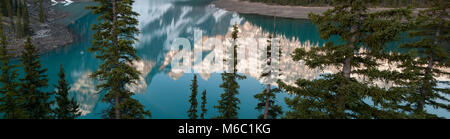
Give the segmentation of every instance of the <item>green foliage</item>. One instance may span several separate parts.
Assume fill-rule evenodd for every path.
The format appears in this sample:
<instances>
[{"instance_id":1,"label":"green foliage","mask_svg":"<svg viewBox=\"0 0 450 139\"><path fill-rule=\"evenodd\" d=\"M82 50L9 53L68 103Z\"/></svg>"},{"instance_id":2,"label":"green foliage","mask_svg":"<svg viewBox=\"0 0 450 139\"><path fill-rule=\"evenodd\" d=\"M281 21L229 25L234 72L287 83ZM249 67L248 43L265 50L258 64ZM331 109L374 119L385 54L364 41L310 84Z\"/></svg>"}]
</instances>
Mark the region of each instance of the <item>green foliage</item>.
<instances>
[{"instance_id":1,"label":"green foliage","mask_svg":"<svg viewBox=\"0 0 450 139\"><path fill-rule=\"evenodd\" d=\"M30 35L31 33L30 23L28 9L26 1L25 2L23 5L22 10L22 21L23 21L22 25L23 27L22 26L23 34L26 35Z\"/></svg>"},{"instance_id":2,"label":"green foliage","mask_svg":"<svg viewBox=\"0 0 450 139\"><path fill-rule=\"evenodd\" d=\"M4 15L5 17L9 17L9 22L4 21L0 21L0 25L9 25L12 33L15 33L15 37L20 38L22 38L26 36L31 34L31 30L30 25L28 9L26 1L22 2L21 0L5 0L0 3L5 5L0 5L0 15ZM13 17L15 16L16 18Z\"/></svg>"},{"instance_id":3,"label":"green foliage","mask_svg":"<svg viewBox=\"0 0 450 139\"><path fill-rule=\"evenodd\" d=\"M2 34L4 33L3 30L3 16L0 12L0 37L6 37Z\"/></svg>"},{"instance_id":4,"label":"green foliage","mask_svg":"<svg viewBox=\"0 0 450 139\"><path fill-rule=\"evenodd\" d=\"M119 119L122 118L142 118L150 115L150 111L144 111L143 106L131 97L134 93L129 91L125 86L128 84L135 84L139 77L140 72L135 69L132 65L134 61L141 60L136 54L136 49L132 46L137 40L136 35L140 31L135 27L138 23L137 17L138 13L132 11L133 0L122 0L118 1L114 0L94 0L100 5L88 7L87 8L92 10L94 14L98 14L100 15L98 19L100 23L92 25L92 29L96 31L93 37L94 38L92 46L89 49L89 51L96 54L96 58L102 60L103 62L95 72L91 76L92 78L97 79L101 82L97 87L106 93L102 100L111 104L110 108L106 112L106 117Z\"/></svg>"},{"instance_id":5,"label":"green foliage","mask_svg":"<svg viewBox=\"0 0 450 139\"><path fill-rule=\"evenodd\" d=\"M79 111L79 106L73 97L69 100L69 93L70 87L66 80L65 79L65 74L62 65L60 65L60 70L58 76L59 76L59 80L57 85L54 85L57 91L53 93L56 94L56 102L57 106L54 110L55 118L60 119L74 119L80 116L81 114Z\"/></svg>"},{"instance_id":6,"label":"green foliage","mask_svg":"<svg viewBox=\"0 0 450 139\"><path fill-rule=\"evenodd\" d=\"M121 115L122 114L120 118L123 119L144 119L152 116L150 112L151 111L145 110L144 104L143 106L138 100L137 100L130 97L128 98L124 98L120 103L118 106L118 107L121 111Z\"/></svg>"},{"instance_id":7,"label":"green foliage","mask_svg":"<svg viewBox=\"0 0 450 139\"><path fill-rule=\"evenodd\" d=\"M263 92L259 93L253 96L259 101L259 102L255 108L256 109L260 111L264 111L264 113L258 116L258 119L276 119L280 114L281 116L282 112L281 106L275 104L276 97L275 93L280 92L281 90L277 88L275 88L271 89L271 84L269 83ZM272 54L272 35L269 35L268 37L266 51L266 57L264 57L266 62L261 66L268 70L263 71L261 75L261 79L266 79L270 83L270 79L274 77L272 74L277 74L272 72L272 56L275 54Z\"/></svg>"},{"instance_id":8,"label":"green foliage","mask_svg":"<svg viewBox=\"0 0 450 139\"><path fill-rule=\"evenodd\" d=\"M16 20L16 34L17 36L15 37L20 38L24 37L24 31L23 26L24 28L22 21L22 4L20 3L18 4L19 8L17 8L17 10L16 15L17 13Z\"/></svg>"},{"instance_id":9,"label":"green foliage","mask_svg":"<svg viewBox=\"0 0 450 139\"><path fill-rule=\"evenodd\" d=\"M23 106L25 99L18 90L19 83L17 80L18 74L16 68L19 66L10 64L10 60L13 56L8 53L6 37L0 34L0 57L1 67L0 86L1 84L0 91L0 113L4 113L3 118L8 119L20 119L27 118L27 115ZM0 32L2 32L1 27Z\"/></svg>"},{"instance_id":10,"label":"green foliage","mask_svg":"<svg viewBox=\"0 0 450 139\"><path fill-rule=\"evenodd\" d=\"M39 21L42 23L44 23L46 19L46 16L44 10L43 4L43 0L39 0Z\"/></svg>"},{"instance_id":11,"label":"green foliage","mask_svg":"<svg viewBox=\"0 0 450 139\"><path fill-rule=\"evenodd\" d=\"M318 26L322 39L328 39L332 36L336 35L340 36L341 43L336 43L330 42L321 47L313 47L309 52L302 48L296 49L293 56L295 61L304 60L306 65L312 68L323 68L327 66L336 66L341 70L337 73L320 75L319 79L310 81L303 79L299 79L295 82L296 86L291 86L279 81L280 88L295 95L294 99L286 99L286 103L293 110L286 113L286 118L325 118L350 119L361 118L365 119L380 118L404 118L405 114L395 110L402 98L402 92L388 91L384 88L373 84L374 80L391 81L395 81L399 72L377 69L381 66L376 60L386 60L390 61L395 60L395 57L391 57L386 49L386 44L398 39L400 33L407 29L408 24L401 21L410 14L410 10L406 9L398 9L373 13L368 11L367 7L370 0L335 0L335 7L320 15L310 14L311 21ZM365 77L368 81L358 81L354 76L360 76ZM368 100L372 101L375 104L369 104ZM360 51L363 47L365 51Z\"/></svg>"},{"instance_id":12,"label":"green foliage","mask_svg":"<svg viewBox=\"0 0 450 139\"><path fill-rule=\"evenodd\" d=\"M189 100L190 106L190 107L188 111L188 115L190 119L197 119L198 115L197 114L197 107L198 103L197 100L198 88L197 79L197 75L194 75L194 77L192 81L191 88L191 95Z\"/></svg>"},{"instance_id":13,"label":"green foliage","mask_svg":"<svg viewBox=\"0 0 450 139\"><path fill-rule=\"evenodd\" d=\"M409 37L422 38L418 41L401 46L411 52L404 55L406 57L402 65L404 77L400 83L401 87L393 88L407 92L405 110L416 116L416 118L433 118L438 116L429 113L424 110L424 106L431 106L435 108L443 108L450 112L450 105L445 103L450 101L450 100L444 96L450 94L450 88L438 88L437 76L448 76L450 75L449 71L442 70L450 67L449 53L450 51L449 42L450 22L448 13L450 5L448 1L444 0L434 0L430 8L420 11L417 17L412 20L413 24L412 29L409 34ZM440 84L449 84L444 82L443 82Z\"/></svg>"},{"instance_id":14,"label":"green foliage","mask_svg":"<svg viewBox=\"0 0 450 139\"><path fill-rule=\"evenodd\" d=\"M47 69L43 68L39 60L39 55L38 51L31 42L30 38L28 37L24 47L26 48L22 53L20 60L23 65L25 74L24 78L20 79L21 81L20 87L20 91L26 100L24 106L27 112L31 119L47 119L51 118L52 111L50 106L53 102L49 100L52 93L41 91L48 86L48 81L46 73Z\"/></svg>"},{"instance_id":15,"label":"green foliage","mask_svg":"<svg viewBox=\"0 0 450 139\"><path fill-rule=\"evenodd\" d=\"M237 98L238 93L239 94L238 90L240 87L238 83L237 84L237 80L241 80L246 78L246 77L237 73L237 67L236 69L237 61L237 49L236 40L238 37L238 33L239 33L237 24L236 23L233 27L232 37L234 41L233 44L232 48L233 52L233 57L230 61L230 59L224 59L224 61L229 64L227 65L232 65L232 73L227 73L229 72L225 71L221 74L223 82L220 86L220 87L224 89L224 93L221 94L221 99L218 101L219 105L214 106L218 111L221 115L216 118L221 119L237 119L238 117L238 110L240 109L238 105L240 102L239 98Z\"/></svg>"},{"instance_id":16,"label":"green foliage","mask_svg":"<svg viewBox=\"0 0 450 139\"><path fill-rule=\"evenodd\" d=\"M205 89L202 93L202 95L201 100L202 100L201 104L201 108L202 112L201 111L200 117L201 119L205 119L205 116L207 111L206 107L207 101L206 95L206 91Z\"/></svg>"},{"instance_id":17,"label":"green foliage","mask_svg":"<svg viewBox=\"0 0 450 139\"><path fill-rule=\"evenodd\" d=\"M12 25L14 25L13 19L14 17L13 18L13 13L12 0L6 0L5 3L6 1L5 8L6 13L5 11L4 15L9 17L10 19L11 26Z\"/></svg>"},{"instance_id":18,"label":"green foliage","mask_svg":"<svg viewBox=\"0 0 450 139\"><path fill-rule=\"evenodd\" d=\"M281 92L281 90L277 88L273 88L275 89L271 89L270 92L267 92L267 89L260 93L255 95L254 98L255 98L260 102L258 102L256 107L254 108L257 109L259 111L264 111L266 106L266 103L268 103L268 108L267 119L276 119L283 113L282 111L282 107L276 104L276 95L275 93ZM264 119L264 114L262 114L258 116L258 119Z\"/></svg>"}]
</instances>

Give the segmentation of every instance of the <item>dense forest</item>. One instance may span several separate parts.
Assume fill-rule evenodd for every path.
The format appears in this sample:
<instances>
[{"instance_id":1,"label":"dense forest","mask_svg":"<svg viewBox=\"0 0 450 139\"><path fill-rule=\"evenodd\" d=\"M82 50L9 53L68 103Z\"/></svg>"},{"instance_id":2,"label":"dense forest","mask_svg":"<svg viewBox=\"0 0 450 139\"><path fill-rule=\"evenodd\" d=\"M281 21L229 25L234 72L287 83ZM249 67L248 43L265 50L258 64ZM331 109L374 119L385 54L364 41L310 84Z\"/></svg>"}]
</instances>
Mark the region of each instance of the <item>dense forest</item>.
<instances>
[{"instance_id":1,"label":"dense forest","mask_svg":"<svg viewBox=\"0 0 450 139\"><path fill-rule=\"evenodd\" d=\"M333 4L333 0L247 0L245 1L257 2L261 2L271 4L290 5L312 6L332 6ZM407 6L411 5L415 7L425 7L431 3L429 0L372 0L371 4L369 6L391 7L396 7Z\"/></svg>"},{"instance_id":2,"label":"dense forest","mask_svg":"<svg viewBox=\"0 0 450 139\"><path fill-rule=\"evenodd\" d=\"M33 34L33 29L29 26L31 25L30 20L31 11L29 11L28 5L34 6L38 6L38 12L37 17L38 15L39 22L44 23L46 19L46 15L44 14L43 1L44 0L38 0L30 2L26 0L4 0L0 1L0 15L4 15L4 20L1 25L7 25L12 26L12 28L8 28L4 30L11 34L15 34L16 39L17 38L23 38L27 36L29 36Z\"/></svg>"}]
</instances>

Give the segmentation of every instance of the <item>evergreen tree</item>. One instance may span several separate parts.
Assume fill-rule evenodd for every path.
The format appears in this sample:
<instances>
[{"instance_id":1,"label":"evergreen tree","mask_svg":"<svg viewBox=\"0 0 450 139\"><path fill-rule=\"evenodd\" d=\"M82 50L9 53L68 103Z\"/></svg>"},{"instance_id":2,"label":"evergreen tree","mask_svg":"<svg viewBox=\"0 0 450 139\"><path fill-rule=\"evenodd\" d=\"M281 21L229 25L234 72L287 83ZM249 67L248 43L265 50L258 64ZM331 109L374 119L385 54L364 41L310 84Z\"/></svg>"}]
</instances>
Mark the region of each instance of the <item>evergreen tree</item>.
<instances>
[{"instance_id":1,"label":"evergreen tree","mask_svg":"<svg viewBox=\"0 0 450 139\"><path fill-rule=\"evenodd\" d=\"M444 96L450 94L450 88L443 88L438 86L437 76L441 75L446 76L450 75L450 72L441 69L449 68L450 64L449 53L450 55L449 40L450 24L449 15L450 5L447 0L433 0L430 8L419 12L418 16L414 21L413 31L410 32L409 36L412 37L420 38L419 41L403 45L402 47L412 51L402 65L404 76L402 86L394 89L404 90L408 91L407 100L406 111L412 113L415 118L436 118L437 116L429 113L424 110L424 106L431 106L435 108L442 108L450 111L449 99Z\"/></svg>"},{"instance_id":2,"label":"evergreen tree","mask_svg":"<svg viewBox=\"0 0 450 139\"><path fill-rule=\"evenodd\" d=\"M3 1L1 2L0 2L2 5L3 6L0 6L0 30L1 32L0 33L3 33L3 28L2 30L3 26L2 28L3 24L3 14L4 16L3 12L4 8L1 8L5 5L2 4L6 3Z\"/></svg>"},{"instance_id":3,"label":"evergreen tree","mask_svg":"<svg viewBox=\"0 0 450 139\"><path fill-rule=\"evenodd\" d=\"M18 74L15 68L19 67L16 65L10 64L10 60L12 59L12 55L8 53L6 37L2 35L2 30L0 27L0 57L1 67L0 86L1 84L0 91L0 113L3 113L3 118L8 119L19 119L28 118L23 107L23 102L25 101L23 97L17 89L19 84L17 80Z\"/></svg>"},{"instance_id":4,"label":"evergreen tree","mask_svg":"<svg viewBox=\"0 0 450 139\"><path fill-rule=\"evenodd\" d=\"M58 73L59 79L58 84L54 85L57 91L54 92L56 100L57 107L54 109L55 117L58 119L74 119L80 116L81 114L79 111L79 106L73 97L69 100L69 93L70 87L66 80L65 79L65 74L62 65L60 65L60 69L59 74Z\"/></svg>"},{"instance_id":5,"label":"evergreen tree","mask_svg":"<svg viewBox=\"0 0 450 139\"><path fill-rule=\"evenodd\" d=\"M239 94L238 90L240 87L238 83L237 84L237 80L241 80L246 78L245 76L237 74L237 67L236 69L237 61L237 47L236 41L238 37L238 33L239 33L237 24L236 23L233 27L232 38L233 38L232 53L232 59L224 59L224 61L230 65L231 65L231 74L226 71L225 72L221 74L223 82L220 86L220 87L224 89L224 93L222 94L221 95L221 99L218 101L219 105L215 106L214 107L219 110L217 111L221 114L216 118L221 119L237 119L238 117L238 110L240 109L238 105L240 102L239 98L235 95Z\"/></svg>"},{"instance_id":6,"label":"evergreen tree","mask_svg":"<svg viewBox=\"0 0 450 139\"><path fill-rule=\"evenodd\" d=\"M205 116L207 111L206 107L207 101L206 95L206 91L205 89L202 93L202 97L201 98L202 102L201 103L201 107L202 113L200 114L200 118L203 119L205 119Z\"/></svg>"},{"instance_id":7,"label":"evergreen tree","mask_svg":"<svg viewBox=\"0 0 450 139\"><path fill-rule=\"evenodd\" d=\"M275 119L282 113L281 108L280 106L276 105L275 104L276 95L274 93L282 91L277 88L275 88L271 89L271 79L275 78L276 77L272 74L277 74L273 72L272 71L272 55L276 55L277 54L272 54L272 35L269 35L269 37L267 41L266 54L267 55L262 55L266 62L264 62L262 66L264 69L260 79L266 80L268 82L266 87L264 91L260 93L255 95L254 97L259 100L259 102L255 108L255 109L260 110L264 110L262 115L261 115L257 118L261 119ZM280 48L279 53L281 50Z\"/></svg>"},{"instance_id":8,"label":"evergreen tree","mask_svg":"<svg viewBox=\"0 0 450 139\"><path fill-rule=\"evenodd\" d=\"M126 98L122 98L120 103L118 106L119 109L121 113L121 119L144 119L152 116L150 112L151 111L145 110L144 104L143 106L138 100L137 100L130 97ZM113 115L112 113L109 115Z\"/></svg>"},{"instance_id":9,"label":"evergreen tree","mask_svg":"<svg viewBox=\"0 0 450 139\"><path fill-rule=\"evenodd\" d=\"M42 23L44 23L46 19L46 17L43 7L43 0L39 0L39 21Z\"/></svg>"},{"instance_id":10,"label":"evergreen tree","mask_svg":"<svg viewBox=\"0 0 450 139\"><path fill-rule=\"evenodd\" d=\"M295 82L296 86L291 86L279 81L280 88L281 88L296 95L291 99L286 99L286 104L293 110L286 112L286 118L306 118L349 119L362 118L366 119L377 118L404 118L405 114L397 111L398 102L402 99L402 92L389 91L385 88L372 84L374 80L390 81L396 81L395 77L398 73L394 71L377 69L381 65L376 61L381 60L396 60L388 52L386 44L399 38L399 34L407 29L408 24L401 21L410 14L410 10L406 9L396 9L387 11L375 12L369 12L367 7L371 0L335 0L335 7L327 11L322 15L310 14L311 21L318 26L321 37L327 40L332 36L340 36L340 40L338 43L328 42L322 47L314 47L307 51L302 48L296 49L292 58L296 61L304 60L306 65L311 68L322 68L328 66L335 66L339 68L339 73L324 74L312 81L303 79L299 79ZM368 80L358 81L355 76L363 77ZM367 100L373 101L372 105Z\"/></svg>"},{"instance_id":11,"label":"evergreen tree","mask_svg":"<svg viewBox=\"0 0 450 139\"><path fill-rule=\"evenodd\" d=\"M267 89L260 93L255 95L254 98L258 99L259 102L255 108L255 109L260 110L258 111L264 110L264 114L259 115L258 118L259 119L275 119L282 114L282 110L281 106L277 105L276 106L275 100L276 102L276 94L274 93L281 92L281 90L277 88L273 88L275 89L271 89L270 92L267 92Z\"/></svg>"},{"instance_id":12,"label":"evergreen tree","mask_svg":"<svg viewBox=\"0 0 450 139\"><path fill-rule=\"evenodd\" d=\"M7 15L5 14L6 12L6 0L2 0L4 1L0 1L0 15Z\"/></svg>"},{"instance_id":13,"label":"evergreen tree","mask_svg":"<svg viewBox=\"0 0 450 139\"><path fill-rule=\"evenodd\" d=\"M16 19L16 32L17 38L22 38L24 36L23 31L22 16L22 4L20 3L19 2L18 6L16 14L17 14Z\"/></svg>"},{"instance_id":14,"label":"evergreen tree","mask_svg":"<svg viewBox=\"0 0 450 139\"><path fill-rule=\"evenodd\" d=\"M3 20L3 16L1 12L0 15L0 36L4 37L3 36L4 32L3 31L3 23L4 25Z\"/></svg>"},{"instance_id":15,"label":"evergreen tree","mask_svg":"<svg viewBox=\"0 0 450 139\"><path fill-rule=\"evenodd\" d=\"M48 92L41 91L48 86L48 81L46 73L47 69L43 68L39 60L40 55L39 55L38 51L31 42L30 38L28 36L24 47L25 49L21 55L20 60L24 68L25 75L21 80L20 88L20 92L22 92L26 100L24 105L31 119L47 119L51 118L51 111L52 113L51 105L53 102L49 100L52 93Z\"/></svg>"},{"instance_id":16,"label":"evergreen tree","mask_svg":"<svg viewBox=\"0 0 450 139\"><path fill-rule=\"evenodd\" d=\"M17 10L19 6L18 4L18 0L11 0L12 7L13 11L12 9L13 12ZM15 13L13 14L17 16L17 13Z\"/></svg>"},{"instance_id":17,"label":"evergreen tree","mask_svg":"<svg viewBox=\"0 0 450 139\"><path fill-rule=\"evenodd\" d=\"M195 74L194 77L192 81L191 88L191 95L189 100L190 106L190 107L188 111L188 115L190 119L197 119L198 115L197 117L197 104L198 106L197 98L198 88L197 81L197 77Z\"/></svg>"},{"instance_id":18,"label":"evergreen tree","mask_svg":"<svg viewBox=\"0 0 450 139\"><path fill-rule=\"evenodd\" d=\"M100 15L98 19L101 22L93 25L92 29L96 31L92 45L89 49L90 52L95 53L97 58L103 61L98 70L91 75L92 78L100 80L102 82L96 87L106 92L106 93L102 100L111 104L109 109L106 112L106 117L118 119L125 118L142 118L151 116L150 112L145 110L143 105L131 97L134 93L129 91L125 86L128 84L134 84L139 78L139 72L132 65L133 61L140 60L133 45L137 39L135 36L140 32L136 27L138 23L137 17L138 13L132 11L133 0L94 0L100 5L88 7L95 14L99 14Z\"/></svg>"},{"instance_id":19,"label":"evergreen tree","mask_svg":"<svg viewBox=\"0 0 450 139\"><path fill-rule=\"evenodd\" d=\"M30 25L28 9L27 3L25 0L24 3L22 5L22 17L23 25L22 23L23 27L22 26L23 34L25 35L30 35L31 33L30 27L29 27Z\"/></svg>"},{"instance_id":20,"label":"evergreen tree","mask_svg":"<svg viewBox=\"0 0 450 139\"><path fill-rule=\"evenodd\" d=\"M6 14L10 19L10 23L13 28L14 23L13 12L12 4L10 0L6 0L6 8L7 14Z\"/></svg>"}]
</instances>

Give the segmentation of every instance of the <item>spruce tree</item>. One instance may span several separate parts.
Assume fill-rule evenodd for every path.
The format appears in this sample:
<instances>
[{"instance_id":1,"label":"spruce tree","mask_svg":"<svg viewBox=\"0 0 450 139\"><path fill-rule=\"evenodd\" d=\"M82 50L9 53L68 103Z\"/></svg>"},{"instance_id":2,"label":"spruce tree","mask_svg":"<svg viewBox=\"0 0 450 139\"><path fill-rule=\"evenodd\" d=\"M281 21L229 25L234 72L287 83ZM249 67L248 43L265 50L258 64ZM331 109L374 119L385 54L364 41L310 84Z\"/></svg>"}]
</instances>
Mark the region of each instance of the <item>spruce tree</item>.
<instances>
[{"instance_id":1,"label":"spruce tree","mask_svg":"<svg viewBox=\"0 0 450 139\"><path fill-rule=\"evenodd\" d=\"M23 28L22 26L23 34L25 35L29 35L31 34L31 30L29 26L30 26L29 16L27 3L25 0L22 6L22 18L23 24L22 22Z\"/></svg>"},{"instance_id":2,"label":"spruce tree","mask_svg":"<svg viewBox=\"0 0 450 139\"><path fill-rule=\"evenodd\" d=\"M402 86L395 89L402 89L408 91L407 99L406 111L411 113L416 118L436 118L437 116L429 113L424 109L427 105L436 108L442 108L448 111L450 111L449 99L444 96L450 94L450 89L439 87L437 79L438 76L450 76L450 71L441 70L449 68L450 64L449 53L450 55L449 40L450 24L449 15L450 5L447 0L433 0L431 5L428 9L420 11L417 17L413 22L412 30L409 34L410 37L419 38L421 40L401 46L401 47L412 51L406 55L408 55L407 59L402 65L404 76ZM449 84L444 82L443 82L440 84Z\"/></svg>"},{"instance_id":3,"label":"spruce tree","mask_svg":"<svg viewBox=\"0 0 450 139\"><path fill-rule=\"evenodd\" d=\"M207 102L206 94L206 90L205 89L202 93L202 97L201 98L202 102L201 103L201 107L202 113L201 111L200 117L201 119L205 119L205 116L207 112L206 106Z\"/></svg>"},{"instance_id":4,"label":"spruce tree","mask_svg":"<svg viewBox=\"0 0 450 139\"><path fill-rule=\"evenodd\" d=\"M236 69L237 61L237 47L238 47L236 43L238 37L239 29L238 31L238 26L236 23L233 27L232 37L233 39L233 43L231 48L232 52L232 58L230 59L224 59L224 63L228 63L228 65L231 65L231 72L223 71L225 72L221 74L223 82L220 86L220 87L224 89L224 93L221 94L221 99L218 101L219 105L214 106L218 111L221 114L215 118L221 119L237 119L238 117L238 110L240 109L238 105L240 102L239 98L236 96L239 94L238 90L240 87L237 81L237 80L241 80L246 78L246 77L237 73L237 67Z\"/></svg>"},{"instance_id":5,"label":"spruce tree","mask_svg":"<svg viewBox=\"0 0 450 139\"><path fill-rule=\"evenodd\" d=\"M21 55L20 60L24 68L25 76L21 79L20 88L20 92L22 93L26 100L24 105L31 119L47 119L51 118L52 111L51 107L52 101L50 101L51 92L45 92L42 90L48 86L48 79L46 73L47 69L43 68L39 60L40 56L36 47L32 44L31 40L28 36L25 43L24 50Z\"/></svg>"},{"instance_id":6,"label":"spruce tree","mask_svg":"<svg viewBox=\"0 0 450 139\"><path fill-rule=\"evenodd\" d=\"M3 20L3 15L4 14L0 13L0 36L3 36L4 32L3 31L3 23L4 25Z\"/></svg>"},{"instance_id":7,"label":"spruce tree","mask_svg":"<svg viewBox=\"0 0 450 139\"><path fill-rule=\"evenodd\" d=\"M276 88L271 89L271 87L270 80L274 78L276 76L272 75L277 73L272 72L272 35L269 35L269 37L267 41L266 54L264 58L263 56L265 62L264 62L262 66L264 69L263 73L261 75L261 79L265 79L268 82L264 91L258 94L254 95L254 98L258 99L259 102L255 108L255 109L259 110L263 110L263 114L258 117L260 119L276 119L282 112L281 107L275 104L276 95L274 94L281 91L280 89Z\"/></svg>"},{"instance_id":8,"label":"spruce tree","mask_svg":"<svg viewBox=\"0 0 450 139\"><path fill-rule=\"evenodd\" d=\"M66 77L62 65L60 65L60 70L58 74L59 78L58 84L54 85L56 90L54 93L55 95L57 107L54 110L55 118L60 119L74 119L80 116L81 114L79 111L79 106L75 100L75 97L69 98L69 93L70 87L65 78Z\"/></svg>"},{"instance_id":9,"label":"spruce tree","mask_svg":"<svg viewBox=\"0 0 450 139\"><path fill-rule=\"evenodd\" d=\"M401 21L410 14L410 10L406 9L396 9L387 11L373 12L369 12L367 7L371 0L334 0L334 8L327 11L322 15L310 14L309 16L314 24L318 26L321 38L327 40L332 36L340 36L339 42L329 42L321 47L314 47L307 51L303 48L296 49L292 57L296 61L304 60L306 65L311 68L323 68L329 66L334 66L338 68L340 72L320 75L317 79L311 81L303 79L299 79L295 82L296 86L292 86L279 81L280 88L296 95L291 99L286 99L286 104L293 110L286 112L286 118L315 118L338 119L356 119L361 118L365 119L378 118L404 118L405 114L397 111L398 102L402 99L402 92L389 91L385 88L372 84L374 80L380 80L385 81L396 80L394 75L398 74L397 72L388 70L379 70L380 64L376 61L383 60L394 60L389 54L386 44L399 38L399 34L407 29L408 24ZM358 81L354 76L364 77L368 80Z\"/></svg>"},{"instance_id":10,"label":"spruce tree","mask_svg":"<svg viewBox=\"0 0 450 139\"><path fill-rule=\"evenodd\" d=\"M132 66L133 61L140 60L133 45L137 39L135 36L140 32L136 27L138 23L137 17L138 13L132 11L133 0L94 0L100 5L87 7L95 14L99 14L99 23L93 25L92 29L95 31L93 43L89 50L91 53L95 53L97 58L104 62L99 67L91 76L92 78L97 79L102 83L96 87L102 90L106 94L101 101L111 103L110 108L106 110L106 118L112 118L116 119L127 118L143 118L151 116L150 112L144 109L144 106L131 97L134 93L129 91L125 86L128 84L134 84L139 78L139 71Z\"/></svg>"},{"instance_id":11,"label":"spruce tree","mask_svg":"<svg viewBox=\"0 0 450 139\"><path fill-rule=\"evenodd\" d=\"M6 0L2 0L4 1L0 1L0 15L6 15Z\"/></svg>"},{"instance_id":12,"label":"spruce tree","mask_svg":"<svg viewBox=\"0 0 450 139\"><path fill-rule=\"evenodd\" d=\"M151 111L145 110L144 104L143 106L138 100L137 100L130 97L126 98L122 98L120 103L118 106L119 109L121 113L121 119L144 119L152 116L150 112ZM113 115L112 113L109 115Z\"/></svg>"},{"instance_id":13,"label":"spruce tree","mask_svg":"<svg viewBox=\"0 0 450 139\"><path fill-rule=\"evenodd\" d=\"M20 3L19 2L18 6L16 14L17 14L16 19L16 34L17 36L15 37L19 38L22 38L24 36L23 31L22 16L22 4Z\"/></svg>"},{"instance_id":14,"label":"spruce tree","mask_svg":"<svg viewBox=\"0 0 450 139\"><path fill-rule=\"evenodd\" d=\"M27 115L23 106L25 100L18 90L19 83L17 80L18 74L16 68L19 66L9 63L13 56L8 53L6 37L2 34L2 30L0 27L0 60L1 64L0 89L0 113L3 113L3 118L8 119L20 119L27 118Z\"/></svg>"},{"instance_id":15,"label":"spruce tree","mask_svg":"<svg viewBox=\"0 0 450 139\"><path fill-rule=\"evenodd\" d=\"M46 19L46 17L43 6L43 0L39 0L39 21L42 23L44 23Z\"/></svg>"},{"instance_id":16,"label":"spruce tree","mask_svg":"<svg viewBox=\"0 0 450 139\"><path fill-rule=\"evenodd\" d=\"M280 106L275 103L276 101L276 95L275 93L281 92L281 90L277 88L273 88L275 89L271 89L270 92L267 92L267 89L260 93L255 95L254 98L255 98L260 102L258 102L256 107L254 108L260 111L264 110L264 113L258 116L258 119L275 119L281 115L282 114L282 110L281 106Z\"/></svg>"},{"instance_id":17,"label":"spruce tree","mask_svg":"<svg viewBox=\"0 0 450 139\"><path fill-rule=\"evenodd\" d=\"M10 0L6 0L6 7L7 15L10 19L10 22L12 28L14 25L13 11L12 4Z\"/></svg>"},{"instance_id":18,"label":"spruce tree","mask_svg":"<svg viewBox=\"0 0 450 139\"><path fill-rule=\"evenodd\" d=\"M196 119L198 118L197 111L197 107L198 103L197 100L198 88L197 81L197 77L194 73L194 75L191 86L191 95L189 100L190 106L189 110L187 111L188 115L189 118L192 119Z\"/></svg>"},{"instance_id":19,"label":"spruce tree","mask_svg":"<svg viewBox=\"0 0 450 139\"><path fill-rule=\"evenodd\" d=\"M2 34L0 34L0 35L4 34L3 33L3 29L2 30L3 26L3 14L4 16L3 12L3 8L0 8L0 30ZM2 1L1 4L4 4L4 1ZM4 5L0 6L1 7Z\"/></svg>"}]
</instances>

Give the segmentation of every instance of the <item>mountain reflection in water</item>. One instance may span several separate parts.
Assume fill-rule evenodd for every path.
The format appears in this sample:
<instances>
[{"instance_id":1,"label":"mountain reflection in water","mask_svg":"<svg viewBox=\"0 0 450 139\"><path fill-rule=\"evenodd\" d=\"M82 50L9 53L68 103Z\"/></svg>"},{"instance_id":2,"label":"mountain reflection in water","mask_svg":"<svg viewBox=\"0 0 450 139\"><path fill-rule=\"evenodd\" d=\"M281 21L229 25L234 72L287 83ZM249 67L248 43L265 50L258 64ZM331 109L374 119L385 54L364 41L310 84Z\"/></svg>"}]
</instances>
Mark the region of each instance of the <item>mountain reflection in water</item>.
<instances>
[{"instance_id":1,"label":"mountain reflection in water","mask_svg":"<svg viewBox=\"0 0 450 139\"><path fill-rule=\"evenodd\" d=\"M194 44L194 32L199 30L203 32L202 42L210 38L216 38L223 40L230 37L232 25L236 23L240 25L239 37L244 38L264 38L274 30L272 17L238 14L220 9L210 4L211 0L136 0L133 9L140 14L138 27L141 31L138 37L139 41L135 46L137 53L143 60L135 61L133 65L142 73L137 83L126 87L137 94L133 97L137 99L151 111L154 118L187 118L186 112L188 108L189 87L194 73L174 72L171 66L171 62L174 56L182 51L174 51L169 48L175 38L186 38L191 42L192 50L199 48L203 44ZM88 77L102 63L95 58L94 54L88 52L87 48L91 45L93 32L90 28L91 24L95 24L97 15L89 13L69 26L79 37L74 44L42 55L41 60L44 67L49 69L50 84L55 84L58 78L56 74L59 64L63 64L66 71L71 74L67 78L71 85L71 93L79 102L84 116L81 118L101 118L101 113L108 105L101 102L102 95L94 86L98 83ZM281 76L278 78L292 85L298 77L311 80L318 78L321 74L338 72L339 67L325 67L321 69L309 69L303 61L296 62L292 60L291 54L297 48L303 48L320 47L326 41L321 39L314 25L308 20L278 19L277 20L277 36L280 41L281 54L279 66ZM241 42L246 45L245 58L238 61L238 72L249 76L246 80L238 81L241 88L238 96L241 101L239 113L239 118L256 118L260 112L254 109L257 103L253 95L262 91L263 87L262 83L266 83L267 79L260 77L264 60L263 51L250 42ZM212 62L205 59L215 53L222 57L226 57L213 47L211 49L202 50L203 54L202 60L192 66L193 71L205 71L205 69L214 71L213 73L205 72L199 72L199 90L207 90L207 118L217 116L217 112L214 108L220 95L223 91L219 86L222 81L219 73L225 69L214 66ZM287 111L287 107L283 99L290 96L285 93L279 93L276 101ZM396 70L395 63L385 63L381 68ZM376 85L389 87L393 85L377 80ZM450 117L449 113L439 110L435 112L442 116ZM450 77L439 77L439 80L448 81ZM362 82L365 77L355 77ZM190 52L182 55L194 55Z\"/></svg>"}]
</instances>

